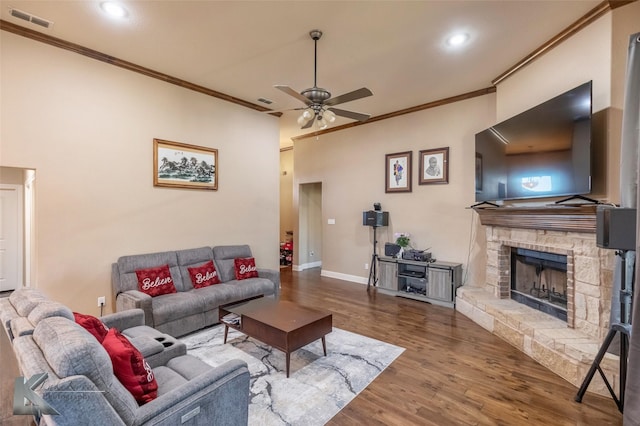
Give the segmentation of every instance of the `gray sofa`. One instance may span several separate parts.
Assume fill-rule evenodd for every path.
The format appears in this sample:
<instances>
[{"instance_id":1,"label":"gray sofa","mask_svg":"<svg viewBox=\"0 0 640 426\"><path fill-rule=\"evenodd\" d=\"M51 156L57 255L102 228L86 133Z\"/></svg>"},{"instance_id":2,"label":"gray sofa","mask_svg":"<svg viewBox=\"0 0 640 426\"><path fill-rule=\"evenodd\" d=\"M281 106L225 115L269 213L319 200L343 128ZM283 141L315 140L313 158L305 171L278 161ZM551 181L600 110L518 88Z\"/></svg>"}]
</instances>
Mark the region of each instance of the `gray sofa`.
<instances>
[{"instance_id":1,"label":"gray sofa","mask_svg":"<svg viewBox=\"0 0 640 426\"><path fill-rule=\"evenodd\" d=\"M7 298L0 299L0 318L10 340L22 375L28 379L36 374L47 373L47 379L35 391L60 414L35 417L40 425L66 425L97 424L122 425L169 425L185 423L191 425L246 425L248 420L249 374L245 363L236 359L214 368L187 354L185 345L171 336L145 325L144 312L137 308L100 317L106 327L119 329L141 353L152 369L158 383L158 398L144 405L140 406L114 375L111 359L98 340L74 321L73 312L63 305L50 299L37 289L22 288L15 291Z\"/></svg>"},{"instance_id":2,"label":"gray sofa","mask_svg":"<svg viewBox=\"0 0 640 426\"><path fill-rule=\"evenodd\" d=\"M38 322L32 334L16 337L12 343L21 373L27 379L41 373L46 373L47 377L43 384L36 388L36 393L59 414L43 414L39 421L40 425L67 425L71 426L96 424L121 425L177 425L183 423L191 425L246 425L248 421L249 375L245 362L238 360L233 360L214 368L189 355L176 356L159 365L151 366L158 385L158 398L140 406L131 394L114 375L112 362L107 352L94 336L73 321L63 317L50 317Z\"/></svg>"},{"instance_id":3,"label":"gray sofa","mask_svg":"<svg viewBox=\"0 0 640 426\"><path fill-rule=\"evenodd\" d=\"M234 259L252 257L251 248L247 245L231 245L227 246L204 247L182 250L123 256L112 265L112 286L116 301L116 311L121 311L136 308L143 309L147 325L167 334L178 337L219 322L218 313L219 306L258 296L279 297L280 279L279 270L257 268L259 277L240 280L235 280ZM153 297L138 290L136 270L160 266L168 264L177 292ZM222 283L199 289L194 288L187 268L200 266L209 260L213 261Z\"/></svg>"}]
</instances>

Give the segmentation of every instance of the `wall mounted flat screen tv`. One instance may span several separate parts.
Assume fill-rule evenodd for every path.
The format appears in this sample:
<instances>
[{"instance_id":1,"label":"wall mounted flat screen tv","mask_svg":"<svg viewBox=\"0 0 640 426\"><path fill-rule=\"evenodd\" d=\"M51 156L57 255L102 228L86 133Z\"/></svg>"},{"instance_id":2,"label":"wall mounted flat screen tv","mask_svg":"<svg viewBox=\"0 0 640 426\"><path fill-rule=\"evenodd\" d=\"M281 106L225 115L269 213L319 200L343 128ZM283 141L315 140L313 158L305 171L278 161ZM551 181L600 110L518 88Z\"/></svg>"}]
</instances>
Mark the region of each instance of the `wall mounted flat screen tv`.
<instances>
[{"instance_id":1,"label":"wall mounted flat screen tv","mask_svg":"<svg viewBox=\"0 0 640 426\"><path fill-rule=\"evenodd\" d=\"M590 194L591 188L591 150L592 82L590 81L478 133L475 138L476 162L476 202L578 195Z\"/></svg>"}]
</instances>

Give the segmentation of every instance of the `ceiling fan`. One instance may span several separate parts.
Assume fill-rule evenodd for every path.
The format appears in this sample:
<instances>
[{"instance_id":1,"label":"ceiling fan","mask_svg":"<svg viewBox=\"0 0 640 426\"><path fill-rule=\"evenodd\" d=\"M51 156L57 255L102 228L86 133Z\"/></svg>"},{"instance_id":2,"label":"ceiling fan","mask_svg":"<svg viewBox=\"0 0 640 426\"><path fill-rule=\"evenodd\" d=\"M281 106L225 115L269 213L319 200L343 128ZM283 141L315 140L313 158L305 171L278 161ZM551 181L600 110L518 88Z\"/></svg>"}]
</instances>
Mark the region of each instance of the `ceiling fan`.
<instances>
[{"instance_id":1,"label":"ceiling fan","mask_svg":"<svg viewBox=\"0 0 640 426\"><path fill-rule=\"evenodd\" d=\"M304 110L298 119L298 123L304 129L311 127L315 120L318 129L323 129L327 127L329 123L334 122L336 115L360 121L366 121L371 115L362 113L335 108L333 106L348 102L373 95L373 94L368 88L361 88L332 98L330 92L325 89L317 87L317 43L323 33L319 30L313 30L309 33L314 42L314 86L299 93L288 86L284 85L275 85L274 87L299 100L305 104L306 108L293 108L293 110Z\"/></svg>"}]
</instances>

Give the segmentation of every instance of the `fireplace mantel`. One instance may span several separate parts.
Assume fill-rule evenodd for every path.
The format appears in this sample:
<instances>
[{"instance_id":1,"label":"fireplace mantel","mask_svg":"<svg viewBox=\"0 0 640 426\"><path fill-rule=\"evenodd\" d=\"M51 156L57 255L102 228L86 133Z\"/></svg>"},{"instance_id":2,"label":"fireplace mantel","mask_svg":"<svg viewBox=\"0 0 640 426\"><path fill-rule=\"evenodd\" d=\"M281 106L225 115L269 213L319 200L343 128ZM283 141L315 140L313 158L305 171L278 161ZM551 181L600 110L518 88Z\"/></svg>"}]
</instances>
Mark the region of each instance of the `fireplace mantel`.
<instances>
[{"instance_id":1,"label":"fireplace mantel","mask_svg":"<svg viewBox=\"0 0 640 426\"><path fill-rule=\"evenodd\" d=\"M586 205L556 205L537 207L510 207L488 208L473 208L478 214L482 225L516 228L559 231L586 233L596 233L596 204L590 204Z\"/></svg>"}]
</instances>

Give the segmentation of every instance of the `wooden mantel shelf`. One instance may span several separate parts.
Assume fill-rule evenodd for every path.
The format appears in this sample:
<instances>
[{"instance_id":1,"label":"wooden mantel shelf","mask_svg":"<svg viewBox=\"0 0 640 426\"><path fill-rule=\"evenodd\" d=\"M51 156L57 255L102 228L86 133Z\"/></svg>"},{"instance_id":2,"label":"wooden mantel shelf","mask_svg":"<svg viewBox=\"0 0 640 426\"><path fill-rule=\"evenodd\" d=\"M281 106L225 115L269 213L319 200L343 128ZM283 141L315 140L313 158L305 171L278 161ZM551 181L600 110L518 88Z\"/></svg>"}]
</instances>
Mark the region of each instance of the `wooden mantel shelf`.
<instances>
[{"instance_id":1,"label":"wooden mantel shelf","mask_svg":"<svg viewBox=\"0 0 640 426\"><path fill-rule=\"evenodd\" d=\"M473 208L479 214L481 225L515 228L590 233L596 233L596 204L585 204L575 206L567 205L535 207L511 207L489 208Z\"/></svg>"}]
</instances>

